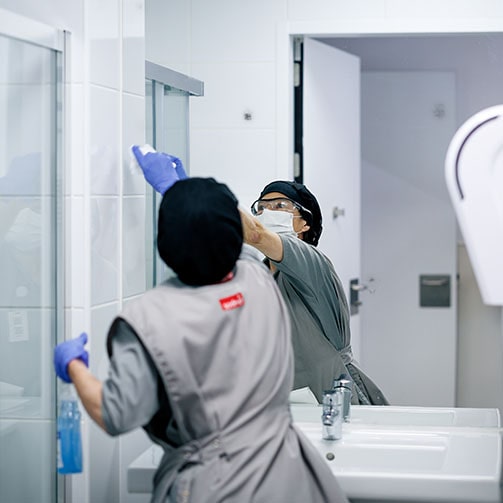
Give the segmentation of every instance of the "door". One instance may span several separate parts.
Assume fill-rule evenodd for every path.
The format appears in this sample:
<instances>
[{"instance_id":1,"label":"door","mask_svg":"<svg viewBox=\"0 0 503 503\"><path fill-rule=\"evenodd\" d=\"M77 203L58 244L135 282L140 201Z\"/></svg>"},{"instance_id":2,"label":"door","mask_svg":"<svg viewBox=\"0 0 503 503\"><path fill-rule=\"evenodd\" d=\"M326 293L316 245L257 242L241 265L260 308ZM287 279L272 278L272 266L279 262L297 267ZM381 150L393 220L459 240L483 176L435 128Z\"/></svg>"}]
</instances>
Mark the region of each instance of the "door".
<instances>
[{"instance_id":1,"label":"door","mask_svg":"<svg viewBox=\"0 0 503 503\"><path fill-rule=\"evenodd\" d=\"M318 246L332 261L343 283L349 302L350 294L350 280L360 278L360 230L361 224L360 201L360 62L359 58L313 39L305 37L303 45L303 181L316 196L321 206L323 218L323 233ZM354 313L351 317L352 347L357 360L360 346L360 334L359 315Z\"/></svg>"},{"instance_id":2,"label":"door","mask_svg":"<svg viewBox=\"0 0 503 503\"><path fill-rule=\"evenodd\" d=\"M63 482L58 485L56 458L55 402L56 378L51 364L53 347L62 337L62 300L61 269L63 262L61 251L61 193L56 180L60 177L61 117L62 54L54 48L38 45L30 40L20 39L24 35L37 33L39 26L16 16L15 23L5 11L0 12L0 502L55 502ZM5 31L11 33L18 27L17 37L4 35Z\"/></svg>"}]
</instances>

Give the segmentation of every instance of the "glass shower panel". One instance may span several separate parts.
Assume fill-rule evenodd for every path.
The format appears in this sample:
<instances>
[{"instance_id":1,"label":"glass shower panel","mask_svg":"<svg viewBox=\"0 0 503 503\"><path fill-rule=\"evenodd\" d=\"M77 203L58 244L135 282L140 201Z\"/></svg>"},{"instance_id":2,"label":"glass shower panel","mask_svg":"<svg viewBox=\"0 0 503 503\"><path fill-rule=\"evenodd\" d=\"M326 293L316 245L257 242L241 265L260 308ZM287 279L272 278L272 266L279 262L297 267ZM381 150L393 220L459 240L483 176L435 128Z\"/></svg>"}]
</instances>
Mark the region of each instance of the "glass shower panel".
<instances>
[{"instance_id":1,"label":"glass shower panel","mask_svg":"<svg viewBox=\"0 0 503 503\"><path fill-rule=\"evenodd\" d=\"M157 140L159 150L167 152L181 159L187 169L188 155L188 130L189 108L189 93L178 89L168 85L164 85L162 90L163 102L162 106L158 108L158 113L162 113L162 120L160 125L163 130L158 131Z\"/></svg>"},{"instance_id":2,"label":"glass shower panel","mask_svg":"<svg viewBox=\"0 0 503 503\"><path fill-rule=\"evenodd\" d=\"M58 102L61 110L59 78L61 74L60 55L57 51L0 35L0 502L55 502L57 483L55 445L55 378L52 366L52 349L56 342L56 306L57 302L56 257L57 218L56 213L56 187Z\"/></svg>"},{"instance_id":3,"label":"glass shower panel","mask_svg":"<svg viewBox=\"0 0 503 503\"><path fill-rule=\"evenodd\" d=\"M189 93L166 84L152 80L146 80L146 133L147 143L153 145L156 150L167 152L181 159L187 173L189 173L188 156L189 152L188 135L189 105ZM149 191L147 203L147 253L148 257L150 255L153 267L153 274L148 287L158 284L174 274L159 257L156 245L157 217L161 196L153 191Z\"/></svg>"}]
</instances>

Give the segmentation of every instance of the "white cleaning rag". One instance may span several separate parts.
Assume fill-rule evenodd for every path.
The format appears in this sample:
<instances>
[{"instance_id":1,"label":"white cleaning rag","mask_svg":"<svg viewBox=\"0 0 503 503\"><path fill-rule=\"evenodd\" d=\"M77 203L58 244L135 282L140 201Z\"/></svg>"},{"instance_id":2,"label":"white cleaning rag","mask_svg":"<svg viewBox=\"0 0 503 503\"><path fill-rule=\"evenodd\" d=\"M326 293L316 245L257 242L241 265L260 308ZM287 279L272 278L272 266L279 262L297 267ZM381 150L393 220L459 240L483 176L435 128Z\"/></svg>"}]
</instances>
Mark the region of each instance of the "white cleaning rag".
<instances>
[{"instance_id":1,"label":"white cleaning rag","mask_svg":"<svg viewBox=\"0 0 503 503\"><path fill-rule=\"evenodd\" d=\"M129 168L131 173L135 175L143 175L143 172L137 161L137 160L132 150L133 145L129 148L130 157ZM139 147L141 153L144 155L150 152L157 152L150 144L146 144Z\"/></svg>"}]
</instances>

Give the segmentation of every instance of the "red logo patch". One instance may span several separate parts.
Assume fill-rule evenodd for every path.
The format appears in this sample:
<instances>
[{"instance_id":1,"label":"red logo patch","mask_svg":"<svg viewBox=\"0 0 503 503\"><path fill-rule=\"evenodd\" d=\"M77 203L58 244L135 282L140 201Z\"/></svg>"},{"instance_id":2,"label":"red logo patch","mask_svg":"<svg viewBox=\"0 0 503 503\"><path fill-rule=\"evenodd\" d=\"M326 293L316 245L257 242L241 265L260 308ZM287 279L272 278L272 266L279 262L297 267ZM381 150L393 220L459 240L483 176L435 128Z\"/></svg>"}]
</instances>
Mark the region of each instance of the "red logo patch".
<instances>
[{"instance_id":1,"label":"red logo patch","mask_svg":"<svg viewBox=\"0 0 503 503\"><path fill-rule=\"evenodd\" d=\"M219 300L222 310L227 311L225 310L230 310L238 308L243 306L244 304L244 298L242 294L238 293L233 295Z\"/></svg>"}]
</instances>

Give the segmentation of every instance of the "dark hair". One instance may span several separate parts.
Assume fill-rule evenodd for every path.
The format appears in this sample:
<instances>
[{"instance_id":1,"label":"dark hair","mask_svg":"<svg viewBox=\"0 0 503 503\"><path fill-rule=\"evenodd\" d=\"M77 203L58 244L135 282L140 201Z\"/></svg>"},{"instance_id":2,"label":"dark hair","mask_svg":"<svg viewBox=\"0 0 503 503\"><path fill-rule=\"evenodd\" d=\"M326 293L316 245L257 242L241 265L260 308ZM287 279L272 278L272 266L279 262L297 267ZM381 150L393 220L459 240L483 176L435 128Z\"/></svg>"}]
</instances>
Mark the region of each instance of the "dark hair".
<instances>
[{"instance_id":1,"label":"dark hair","mask_svg":"<svg viewBox=\"0 0 503 503\"><path fill-rule=\"evenodd\" d=\"M266 185L260 194L260 198L269 193L278 192L283 194L290 199L311 212L311 214L305 211L299 210L302 216L310 227L310 229L304 233L304 241L317 247L322 231L322 216L320 207L316 198L308 189L305 185L295 182L281 180L277 180Z\"/></svg>"},{"instance_id":2,"label":"dark hair","mask_svg":"<svg viewBox=\"0 0 503 503\"><path fill-rule=\"evenodd\" d=\"M237 199L227 186L218 182L212 178L202 178L192 177L177 182L164 194L159 210L157 245L159 253L164 262L177 274L180 280L189 285L200 286L219 282L233 269L240 254L243 240L242 226Z\"/></svg>"}]
</instances>

